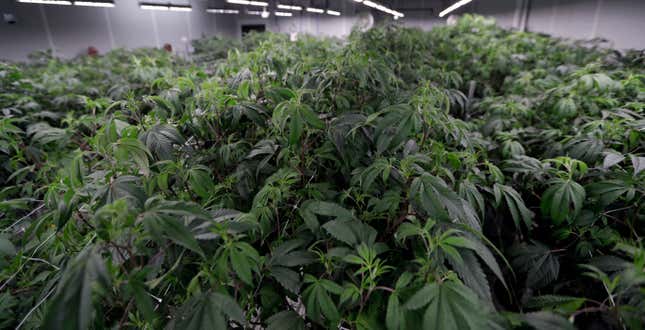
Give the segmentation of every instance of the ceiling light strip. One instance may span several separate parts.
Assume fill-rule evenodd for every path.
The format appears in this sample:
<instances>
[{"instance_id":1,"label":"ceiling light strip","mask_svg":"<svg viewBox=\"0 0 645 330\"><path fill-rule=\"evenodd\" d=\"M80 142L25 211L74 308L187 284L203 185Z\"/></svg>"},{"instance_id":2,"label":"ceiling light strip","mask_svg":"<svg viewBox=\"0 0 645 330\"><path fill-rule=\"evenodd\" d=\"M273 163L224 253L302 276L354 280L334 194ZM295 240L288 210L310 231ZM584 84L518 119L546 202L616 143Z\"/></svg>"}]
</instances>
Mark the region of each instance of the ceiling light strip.
<instances>
[{"instance_id":1,"label":"ceiling light strip","mask_svg":"<svg viewBox=\"0 0 645 330\"><path fill-rule=\"evenodd\" d=\"M301 11L303 8L301 6L291 5L277 4L277 8L279 9L288 10Z\"/></svg>"},{"instance_id":2,"label":"ceiling light strip","mask_svg":"<svg viewBox=\"0 0 645 330\"><path fill-rule=\"evenodd\" d=\"M157 4L149 3L140 3L139 8L145 10L151 10L164 11L168 11L170 10L168 5Z\"/></svg>"},{"instance_id":3,"label":"ceiling light strip","mask_svg":"<svg viewBox=\"0 0 645 330\"><path fill-rule=\"evenodd\" d=\"M317 13L321 14L325 12L325 10L319 8L311 7L307 7L306 10L307 12L316 13Z\"/></svg>"},{"instance_id":4,"label":"ceiling light strip","mask_svg":"<svg viewBox=\"0 0 645 330\"><path fill-rule=\"evenodd\" d=\"M210 8L206 9L207 14L208 13L219 14L239 14L239 10L235 9L223 9L213 8Z\"/></svg>"},{"instance_id":5,"label":"ceiling light strip","mask_svg":"<svg viewBox=\"0 0 645 330\"><path fill-rule=\"evenodd\" d=\"M74 1L74 5L78 6L95 7L111 8L115 7L115 6L114 2L100 1Z\"/></svg>"},{"instance_id":6,"label":"ceiling light strip","mask_svg":"<svg viewBox=\"0 0 645 330\"><path fill-rule=\"evenodd\" d=\"M443 17L453 11L473 1L471 0L462 0L455 3L439 13L439 17Z\"/></svg>"},{"instance_id":7,"label":"ceiling light strip","mask_svg":"<svg viewBox=\"0 0 645 330\"><path fill-rule=\"evenodd\" d=\"M169 9L170 11L183 12L190 12L192 11L192 7L191 6L177 5L169 5Z\"/></svg>"},{"instance_id":8,"label":"ceiling light strip","mask_svg":"<svg viewBox=\"0 0 645 330\"><path fill-rule=\"evenodd\" d=\"M341 13L337 11L331 10L327 9L329 10L326 10L326 13L329 15L336 16L340 16L341 14Z\"/></svg>"},{"instance_id":9,"label":"ceiling light strip","mask_svg":"<svg viewBox=\"0 0 645 330\"><path fill-rule=\"evenodd\" d=\"M354 2L360 3L371 8L381 11L394 16L396 20L397 19L405 16L404 15L404 14L395 10L391 9L387 7L370 0L354 0Z\"/></svg>"},{"instance_id":10,"label":"ceiling light strip","mask_svg":"<svg viewBox=\"0 0 645 330\"><path fill-rule=\"evenodd\" d=\"M285 12L275 11L274 14L275 16L282 17L292 17L293 15L293 13L289 12Z\"/></svg>"},{"instance_id":11,"label":"ceiling light strip","mask_svg":"<svg viewBox=\"0 0 645 330\"><path fill-rule=\"evenodd\" d=\"M61 5L72 5L72 1L62 0L18 0L19 3L23 3L42 4Z\"/></svg>"},{"instance_id":12,"label":"ceiling light strip","mask_svg":"<svg viewBox=\"0 0 645 330\"><path fill-rule=\"evenodd\" d=\"M267 2L259 1L239 0L227 0L226 2L231 4L246 5L254 6L267 7L268 5L268 3Z\"/></svg>"},{"instance_id":13,"label":"ceiling light strip","mask_svg":"<svg viewBox=\"0 0 645 330\"><path fill-rule=\"evenodd\" d=\"M165 11L186 12L191 12L193 8L189 5L177 5L170 3L166 4L154 3L139 3L139 5L140 9L149 10Z\"/></svg>"}]
</instances>

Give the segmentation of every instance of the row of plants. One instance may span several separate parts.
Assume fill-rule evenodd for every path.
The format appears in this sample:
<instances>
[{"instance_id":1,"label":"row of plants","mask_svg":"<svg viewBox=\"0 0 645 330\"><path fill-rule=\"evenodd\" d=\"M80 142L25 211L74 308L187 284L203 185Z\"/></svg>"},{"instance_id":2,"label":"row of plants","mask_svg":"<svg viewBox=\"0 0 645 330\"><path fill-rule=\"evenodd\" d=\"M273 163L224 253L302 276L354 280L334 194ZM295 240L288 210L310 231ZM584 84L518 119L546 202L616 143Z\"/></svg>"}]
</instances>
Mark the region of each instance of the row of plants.
<instances>
[{"instance_id":1,"label":"row of plants","mask_svg":"<svg viewBox=\"0 0 645 330\"><path fill-rule=\"evenodd\" d=\"M63 60L44 55L22 64L0 63L0 304L0 328L93 329L109 328L228 329L562 329L583 328L642 329L645 322L645 204L645 57L642 51L619 52L594 45L498 28L491 19L466 15L453 26L442 26L426 32L390 24L353 34L345 40L306 37L294 42L279 34L257 34L241 41L209 39L194 42L197 55L190 61L156 50L113 51L103 56Z\"/></svg>"}]
</instances>

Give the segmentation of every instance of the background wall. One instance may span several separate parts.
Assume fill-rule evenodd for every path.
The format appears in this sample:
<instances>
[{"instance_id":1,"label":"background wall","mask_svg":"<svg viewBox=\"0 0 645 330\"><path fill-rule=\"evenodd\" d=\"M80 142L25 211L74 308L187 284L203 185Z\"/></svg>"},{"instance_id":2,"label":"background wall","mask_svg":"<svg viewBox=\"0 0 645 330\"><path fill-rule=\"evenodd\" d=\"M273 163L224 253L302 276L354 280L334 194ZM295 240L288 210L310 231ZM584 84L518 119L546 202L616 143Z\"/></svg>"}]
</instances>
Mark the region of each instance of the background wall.
<instances>
[{"instance_id":1,"label":"background wall","mask_svg":"<svg viewBox=\"0 0 645 330\"><path fill-rule=\"evenodd\" d=\"M115 8L95 8L71 6L42 5L18 3L14 0L0 0L0 14L9 13L15 16L18 22L12 26L0 20L0 58L23 61L30 52L52 48L58 56L73 57L86 52L88 46L94 46L102 53L115 48L160 47L165 43L171 43L177 53L187 53L187 40L214 35L237 37L241 36L241 26L245 24L265 24L269 31L288 33L295 32L326 36L347 36L362 13L371 11L367 7L350 0L281 0L285 3L306 5L337 10L344 14L340 17L305 13L296 13L290 18L272 16L268 19L246 15L215 15L204 12L207 7L242 9L246 7L226 4L224 0L172 0L177 4L192 4L193 12L165 12L140 10L137 0L115 0ZM600 37L610 39L610 46L621 49L630 48L645 49L645 19L641 18L645 10L645 0L475 0L453 13L458 15L469 12L495 17L501 26L522 30L548 33L556 36L581 39ZM401 21L403 25L427 29L446 22L446 18L438 18L438 13L457 0L381 0L380 2L407 15ZM392 18L372 11L373 16L377 22ZM146 0L150 2L167 3L167 0ZM266 0L273 5L276 0Z\"/></svg>"},{"instance_id":2,"label":"background wall","mask_svg":"<svg viewBox=\"0 0 645 330\"><path fill-rule=\"evenodd\" d=\"M0 0L0 13L11 13L18 19L16 24L10 24L0 21L0 58L16 60L25 59L28 54L38 50L53 49L57 56L70 58L86 52L88 46L93 46L103 53L115 48L160 47L169 42L178 53L185 53L187 44L183 41L206 36L218 35L232 37L238 36L235 16L209 14L204 11L210 3L205 0L191 0L193 12L168 12L145 10L140 10L137 0L115 0L115 8L102 8L18 3L13 0ZM178 4L188 4L189 0L173 0ZM168 2L159 0L148 0L147 2Z\"/></svg>"},{"instance_id":3,"label":"background wall","mask_svg":"<svg viewBox=\"0 0 645 330\"><path fill-rule=\"evenodd\" d=\"M459 15L465 13L475 13L494 17L501 26L508 28L545 33L560 37L580 39L603 38L609 40L609 46L620 49L634 48L645 49L645 0L474 0L469 4L464 6L452 13ZM437 14L457 0L450 0L427 1L419 0L400 0L394 1L396 9L406 14L404 24L429 29L436 25L445 23L445 18L439 19Z\"/></svg>"}]
</instances>

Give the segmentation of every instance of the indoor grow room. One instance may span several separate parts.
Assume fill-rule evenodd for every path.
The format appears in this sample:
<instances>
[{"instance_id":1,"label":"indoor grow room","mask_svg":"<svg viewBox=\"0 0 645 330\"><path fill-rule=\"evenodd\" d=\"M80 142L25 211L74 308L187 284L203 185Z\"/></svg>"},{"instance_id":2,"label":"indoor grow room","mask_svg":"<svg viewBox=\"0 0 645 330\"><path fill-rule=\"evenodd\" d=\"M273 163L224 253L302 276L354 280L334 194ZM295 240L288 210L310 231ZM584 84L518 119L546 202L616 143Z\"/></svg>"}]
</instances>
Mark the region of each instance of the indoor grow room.
<instances>
[{"instance_id":1,"label":"indoor grow room","mask_svg":"<svg viewBox=\"0 0 645 330\"><path fill-rule=\"evenodd\" d=\"M351 1L111 1L13 0L0 3L4 21L0 27L0 182L0 329L511 329L642 329L645 325L645 47L642 1Z\"/></svg>"}]
</instances>

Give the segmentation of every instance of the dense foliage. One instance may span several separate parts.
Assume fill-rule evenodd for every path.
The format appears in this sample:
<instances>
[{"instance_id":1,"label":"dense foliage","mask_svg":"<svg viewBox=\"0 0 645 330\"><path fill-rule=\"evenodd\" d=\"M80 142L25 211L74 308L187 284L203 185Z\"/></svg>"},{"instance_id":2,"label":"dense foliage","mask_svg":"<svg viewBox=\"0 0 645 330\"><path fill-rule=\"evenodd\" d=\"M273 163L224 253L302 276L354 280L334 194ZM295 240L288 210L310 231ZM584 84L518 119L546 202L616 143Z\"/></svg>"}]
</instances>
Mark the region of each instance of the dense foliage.
<instances>
[{"instance_id":1,"label":"dense foliage","mask_svg":"<svg viewBox=\"0 0 645 330\"><path fill-rule=\"evenodd\" d=\"M266 34L241 43L214 39L197 41L195 61L181 60L158 50L114 51L102 57L84 57L66 61L41 56L30 64L0 64L0 228L0 328L83 329L87 328L272 329L332 328L367 329L495 329L643 328L645 321L645 201L645 56L636 50L626 54L536 34L505 31L482 17L465 16L454 26L438 27L429 32L388 25L352 35L345 41L307 38L291 43L286 36Z\"/></svg>"}]
</instances>

